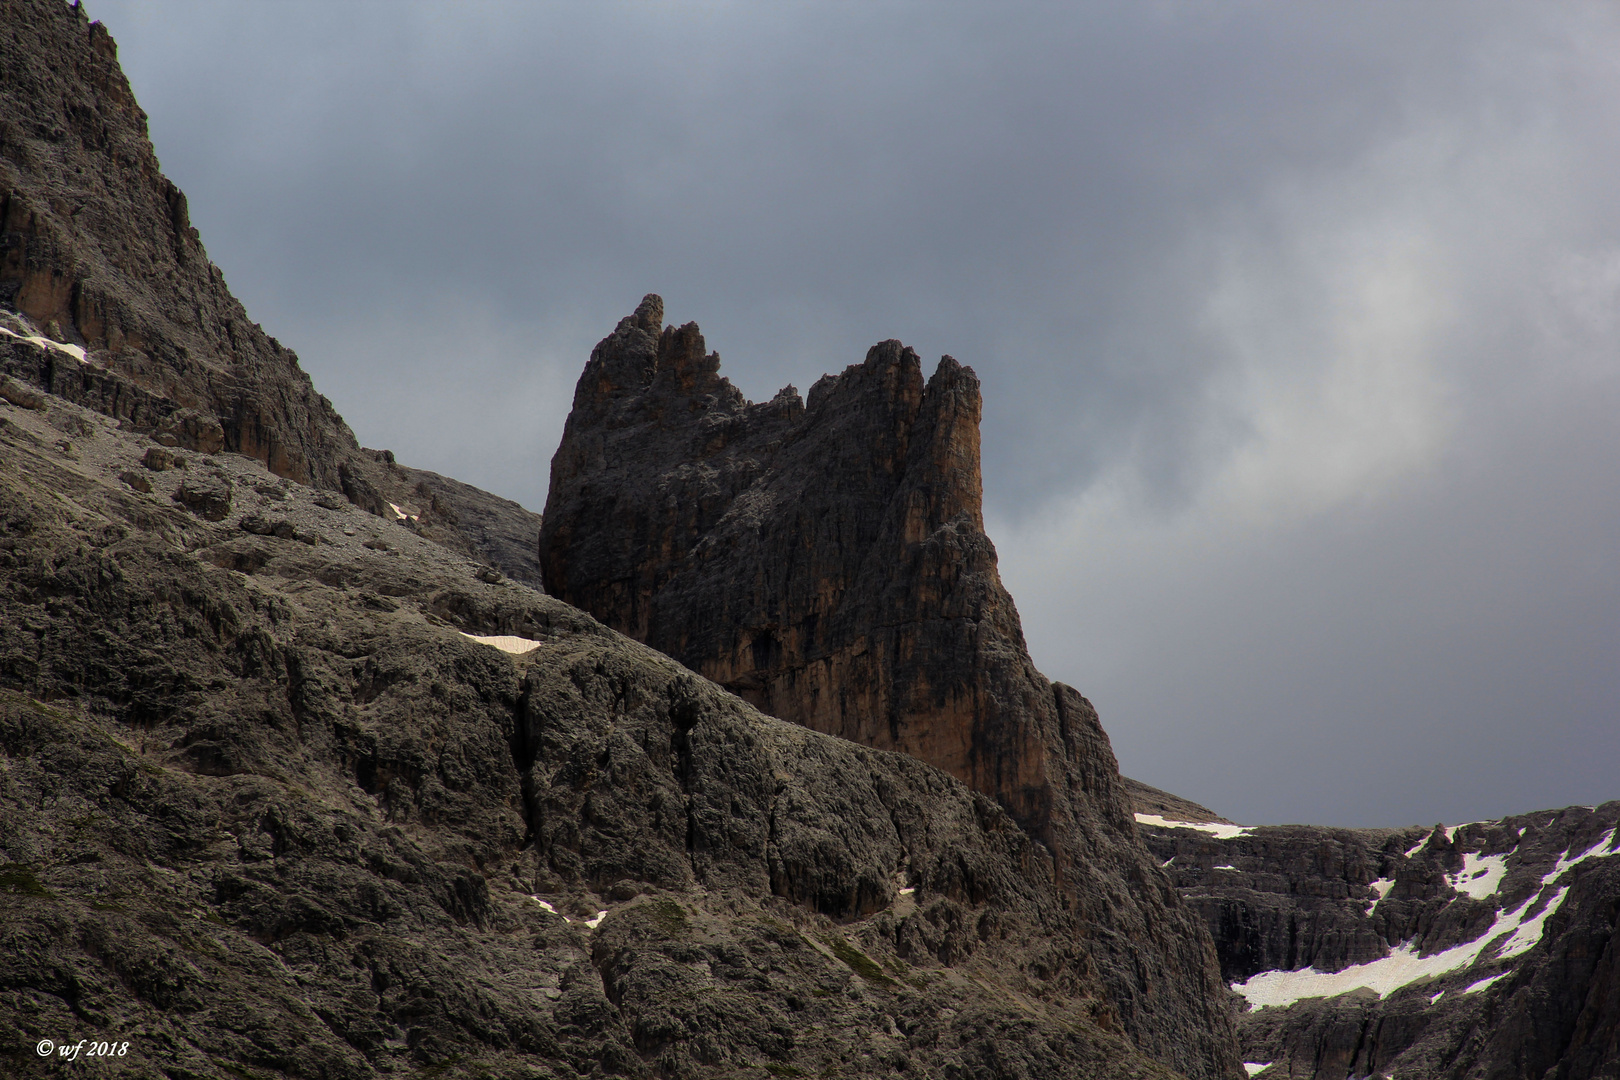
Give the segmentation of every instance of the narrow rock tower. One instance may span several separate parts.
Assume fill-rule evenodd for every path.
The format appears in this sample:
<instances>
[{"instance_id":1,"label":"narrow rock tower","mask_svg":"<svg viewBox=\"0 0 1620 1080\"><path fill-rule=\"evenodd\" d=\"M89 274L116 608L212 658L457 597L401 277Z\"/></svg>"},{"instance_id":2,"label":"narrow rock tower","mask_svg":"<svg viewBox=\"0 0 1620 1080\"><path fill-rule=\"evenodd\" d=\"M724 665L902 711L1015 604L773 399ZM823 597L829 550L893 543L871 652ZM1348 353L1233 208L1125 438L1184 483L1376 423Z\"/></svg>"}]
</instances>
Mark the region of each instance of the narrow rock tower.
<instances>
[{"instance_id":1,"label":"narrow rock tower","mask_svg":"<svg viewBox=\"0 0 1620 1080\"><path fill-rule=\"evenodd\" d=\"M1029 658L1015 605L999 580L995 549L983 530L979 431L981 392L974 372L946 356L926 382L917 353L895 341L882 342L838 376L823 376L804 399L790 386L765 403L752 404L724 377L695 324L664 328L662 299L652 294L591 352L553 466L539 546L546 590L720 683L767 713L861 743L920 757L1001 803L1051 854L1051 873L1078 913L1099 928L1092 952L1127 1026L1142 1046L1190 1075L1219 1075L1228 1023L1212 945L1141 847L1110 746L1091 705L1073 689L1044 679Z\"/></svg>"}]
</instances>

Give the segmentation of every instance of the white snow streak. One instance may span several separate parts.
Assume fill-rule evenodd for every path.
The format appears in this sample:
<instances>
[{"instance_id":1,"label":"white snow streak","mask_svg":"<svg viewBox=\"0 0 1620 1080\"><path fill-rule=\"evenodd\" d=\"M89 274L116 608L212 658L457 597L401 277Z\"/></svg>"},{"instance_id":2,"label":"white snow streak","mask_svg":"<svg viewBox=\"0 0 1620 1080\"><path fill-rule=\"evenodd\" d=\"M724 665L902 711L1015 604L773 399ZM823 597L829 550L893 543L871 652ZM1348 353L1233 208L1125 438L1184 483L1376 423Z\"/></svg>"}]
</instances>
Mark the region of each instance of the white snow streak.
<instances>
[{"instance_id":1,"label":"white snow streak","mask_svg":"<svg viewBox=\"0 0 1620 1080\"><path fill-rule=\"evenodd\" d=\"M1260 1063L1246 1062L1243 1065L1248 1075L1252 1077L1272 1064L1271 1062Z\"/></svg>"},{"instance_id":2,"label":"white snow streak","mask_svg":"<svg viewBox=\"0 0 1620 1080\"><path fill-rule=\"evenodd\" d=\"M1472 966L1486 950L1494 946L1494 960L1508 959L1528 951L1541 939L1546 919L1559 909L1569 890L1560 886L1535 915L1527 919L1526 914L1566 870L1590 858L1607 856L1620 830L1618 826L1576 857L1563 856L1543 878L1541 887L1511 912L1499 912L1491 928L1479 938L1424 958L1409 941L1386 957L1336 972L1320 972L1312 968L1295 971L1266 971L1232 987L1254 1006L1285 1006L1307 997L1332 997L1366 986L1382 996L1412 983ZM1504 871L1502 856L1465 856L1465 866L1453 886L1479 898L1494 894ZM1499 975L1470 984L1465 993L1485 988Z\"/></svg>"},{"instance_id":3,"label":"white snow streak","mask_svg":"<svg viewBox=\"0 0 1620 1080\"><path fill-rule=\"evenodd\" d=\"M1568 858L1568 852L1561 856L1556 866L1544 880L1550 882L1560 876L1569 868L1589 858L1609 853L1608 849L1614 844L1617 831L1620 831L1620 826L1617 826L1580 855L1572 859Z\"/></svg>"},{"instance_id":4,"label":"white snow streak","mask_svg":"<svg viewBox=\"0 0 1620 1080\"><path fill-rule=\"evenodd\" d=\"M539 647L541 643L532 640L510 635L484 636L468 634L462 632L462 636L482 644L516 655L524 655Z\"/></svg>"},{"instance_id":5,"label":"white snow streak","mask_svg":"<svg viewBox=\"0 0 1620 1080\"><path fill-rule=\"evenodd\" d=\"M1479 980L1469 985L1462 990L1462 994L1469 994L1484 990L1497 981L1512 973L1510 972L1504 972Z\"/></svg>"},{"instance_id":6,"label":"white snow streak","mask_svg":"<svg viewBox=\"0 0 1620 1080\"><path fill-rule=\"evenodd\" d=\"M1183 828L1201 831L1224 840L1249 835L1253 831L1245 826L1217 823L1196 823L1166 819L1161 816L1137 813L1134 818L1138 823L1170 828Z\"/></svg>"},{"instance_id":7,"label":"white snow streak","mask_svg":"<svg viewBox=\"0 0 1620 1080\"><path fill-rule=\"evenodd\" d=\"M1541 936L1546 918L1559 908L1568 892L1568 888L1561 888L1536 916L1520 925L1515 918L1516 925L1511 935L1498 952L1498 958L1505 959L1521 954L1534 946ZM1513 914L1520 918L1539 896L1539 891ZM1498 923L1502 921L1499 916Z\"/></svg>"},{"instance_id":8,"label":"white snow streak","mask_svg":"<svg viewBox=\"0 0 1620 1080\"><path fill-rule=\"evenodd\" d=\"M0 332L12 337L29 343L41 349L49 349L64 353L82 364L86 359L86 352L81 346L56 342L40 335L26 335L18 333L6 327L0 326Z\"/></svg>"}]
</instances>

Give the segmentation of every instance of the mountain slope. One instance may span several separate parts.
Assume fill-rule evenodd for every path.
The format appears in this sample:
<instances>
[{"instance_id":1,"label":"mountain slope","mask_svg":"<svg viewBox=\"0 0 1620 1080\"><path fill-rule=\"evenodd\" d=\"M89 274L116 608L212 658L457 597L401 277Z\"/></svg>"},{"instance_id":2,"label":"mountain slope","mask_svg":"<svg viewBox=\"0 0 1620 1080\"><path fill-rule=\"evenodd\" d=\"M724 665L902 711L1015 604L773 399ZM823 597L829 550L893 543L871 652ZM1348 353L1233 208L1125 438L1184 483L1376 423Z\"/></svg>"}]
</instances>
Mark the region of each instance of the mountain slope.
<instances>
[{"instance_id":1,"label":"mountain slope","mask_svg":"<svg viewBox=\"0 0 1620 1080\"><path fill-rule=\"evenodd\" d=\"M776 721L668 659L525 585L538 518L480 492L360 448L287 351L246 320L185 218L183 197L162 177L105 30L53 0L0 2L0 661L0 1073L61 1076L81 1039L115 1047L92 1066L112 1077L944 1076L962 1078L1173 1077L1130 1039L1068 896L1052 878L1050 853L997 804L926 763ZM1203 1076L1236 1073L1235 1043L1204 1031L1222 1055L1198 1062Z\"/></svg>"},{"instance_id":2,"label":"mountain slope","mask_svg":"<svg viewBox=\"0 0 1620 1080\"><path fill-rule=\"evenodd\" d=\"M1620 1075L1620 801L1455 826L1396 830L1357 830L1302 826L1243 828L1204 814L1169 818L1164 800L1138 795L1138 818L1145 840L1214 936L1224 976L1245 1001L1238 1027L1246 1061L1271 1065L1258 1075L1321 1079L1354 1076L1540 1078L1583 1080Z\"/></svg>"},{"instance_id":3,"label":"mountain slope","mask_svg":"<svg viewBox=\"0 0 1620 1080\"><path fill-rule=\"evenodd\" d=\"M392 454L364 450L328 400L316 392L294 354L249 320L189 222L185 197L162 173L147 134L146 121L117 63L115 45L104 27L57 0L0 0L0 269L0 307L22 317L0 323L0 341L37 335L64 347L9 350L0 374L89 407L170 445L207 453L224 450L259 460L278 476L338 493L377 515L396 517L390 506L424 502L413 522L456 550L477 555L518 579L539 583L531 546L539 517L480 492L457 514L454 495L432 502L438 485L393 466ZM532 541L518 546L495 538L517 531ZM461 516L482 521L478 528L460 528Z\"/></svg>"},{"instance_id":4,"label":"mountain slope","mask_svg":"<svg viewBox=\"0 0 1620 1080\"><path fill-rule=\"evenodd\" d=\"M21 1077L45 1070L35 1045L94 1036L129 1044L124 1060L95 1063L112 1076L368 1077L431 1069L434 1076L734 1076L1171 1077L1133 1047L1097 986L1076 925L1034 842L995 804L927 765L762 716L737 698L571 608L342 501L277 478L246 457L174 453L58 397L0 406L0 1045L0 1072Z\"/></svg>"}]
</instances>

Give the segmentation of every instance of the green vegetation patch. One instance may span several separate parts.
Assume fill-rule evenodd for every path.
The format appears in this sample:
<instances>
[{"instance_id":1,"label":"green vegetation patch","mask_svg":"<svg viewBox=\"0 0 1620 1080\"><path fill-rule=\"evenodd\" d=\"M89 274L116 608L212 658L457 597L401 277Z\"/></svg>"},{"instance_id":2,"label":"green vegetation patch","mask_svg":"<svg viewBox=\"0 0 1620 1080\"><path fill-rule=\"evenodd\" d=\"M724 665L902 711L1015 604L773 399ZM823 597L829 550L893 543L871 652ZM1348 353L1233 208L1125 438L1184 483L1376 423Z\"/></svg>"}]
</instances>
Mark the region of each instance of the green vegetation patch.
<instances>
[{"instance_id":1,"label":"green vegetation patch","mask_svg":"<svg viewBox=\"0 0 1620 1080\"><path fill-rule=\"evenodd\" d=\"M823 939L837 958L843 962L862 978L872 984L890 987L895 985L894 981L884 974L880 966L841 937L829 935Z\"/></svg>"},{"instance_id":2,"label":"green vegetation patch","mask_svg":"<svg viewBox=\"0 0 1620 1080\"><path fill-rule=\"evenodd\" d=\"M0 894L46 899L52 898L52 894L45 887L29 867L16 863L8 863L0 867Z\"/></svg>"}]
</instances>

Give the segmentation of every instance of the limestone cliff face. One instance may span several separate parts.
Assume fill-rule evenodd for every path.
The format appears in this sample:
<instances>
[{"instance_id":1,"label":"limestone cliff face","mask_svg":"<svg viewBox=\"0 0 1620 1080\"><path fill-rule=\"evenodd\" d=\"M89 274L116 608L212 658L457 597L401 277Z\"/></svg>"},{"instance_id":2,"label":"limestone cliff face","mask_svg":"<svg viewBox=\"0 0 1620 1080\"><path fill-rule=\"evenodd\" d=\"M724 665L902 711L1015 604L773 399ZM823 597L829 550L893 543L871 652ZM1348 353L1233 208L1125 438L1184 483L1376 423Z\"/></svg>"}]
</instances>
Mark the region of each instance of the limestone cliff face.
<instances>
[{"instance_id":1,"label":"limestone cliff face","mask_svg":"<svg viewBox=\"0 0 1620 1080\"><path fill-rule=\"evenodd\" d=\"M90 349L98 381L120 388L124 418L154 428L166 424L181 443L205 452L223 448L252 457L295 481L337 488L344 453L357 449L354 437L327 400L316 393L293 355L248 319L190 224L185 196L160 170L139 108L117 63L116 46L104 27L56 0L0 0L0 51L6 76L0 83L0 304L24 315L56 340ZM63 359L64 375L82 365Z\"/></svg>"},{"instance_id":2,"label":"limestone cliff face","mask_svg":"<svg viewBox=\"0 0 1620 1080\"><path fill-rule=\"evenodd\" d=\"M1620 1075L1620 802L1534 813L1444 828L1342 829L1298 825L1245 828L1224 822L1207 809L1133 783L1144 840L1214 936L1224 975L1246 1002L1237 1027L1246 1062L1270 1064L1259 1076L1320 1080L1350 1076L1592 1079Z\"/></svg>"},{"instance_id":3,"label":"limestone cliff face","mask_svg":"<svg viewBox=\"0 0 1620 1080\"><path fill-rule=\"evenodd\" d=\"M651 295L594 353L581 380L563 441L554 461L541 544L543 573L550 591L683 662L771 714L858 742L918 756L997 798L1044 839L1053 833L1053 761L1083 761L1067 728L1095 723L1086 704L1069 694L1070 717L1027 657L1016 608L999 581L994 548L983 530L979 454L980 391L974 372L946 356L926 383L917 354L892 340L874 346L863 363L817 382L806 404L791 386L763 405L751 404L723 377L695 325L661 329L662 302ZM1117 825L1128 818L1104 774L1074 791Z\"/></svg>"},{"instance_id":4,"label":"limestone cliff face","mask_svg":"<svg viewBox=\"0 0 1620 1080\"><path fill-rule=\"evenodd\" d=\"M1015 606L999 580L994 547L983 531L979 444L980 390L974 372L946 356L926 380L916 353L892 340L872 347L864 362L816 382L805 400L790 386L765 403L751 404L722 376L696 325L664 328L662 300L650 295L591 353L556 457L540 540L541 569L548 591L716 681L771 715L870 746L903 752L939 767L1000 802L1044 847L1051 877L1087 926L1088 946L1130 1031L1142 1046L1191 1075L1216 1075L1233 1068L1223 994L1209 941L1140 847L1109 743L1090 704L1071 688L1046 681L1029 660Z\"/></svg>"},{"instance_id":5,"label":"limestone cliff face","mask_svg":"<svg viewBox=\"0 0 1620 1080\"><path fill-rule=\"evenodd\" d=\"M482 557L520 580L538 580L530 551L539 519L513 504L395 466L390 455L364 451L329 401L316 392L294 354L248 319L189 222L185 195L161 172L140 110L119 67L113 38L78 7L55 0L0 0L0 375L118 419L125 427L200 453L237 452L296 482L337 492L378 515L424 529L454 549ZM388 506L419 502L434 513L401 515ZM528 535L520 546L509 542L513 533Z\"/></svg>"}]
</instances>

